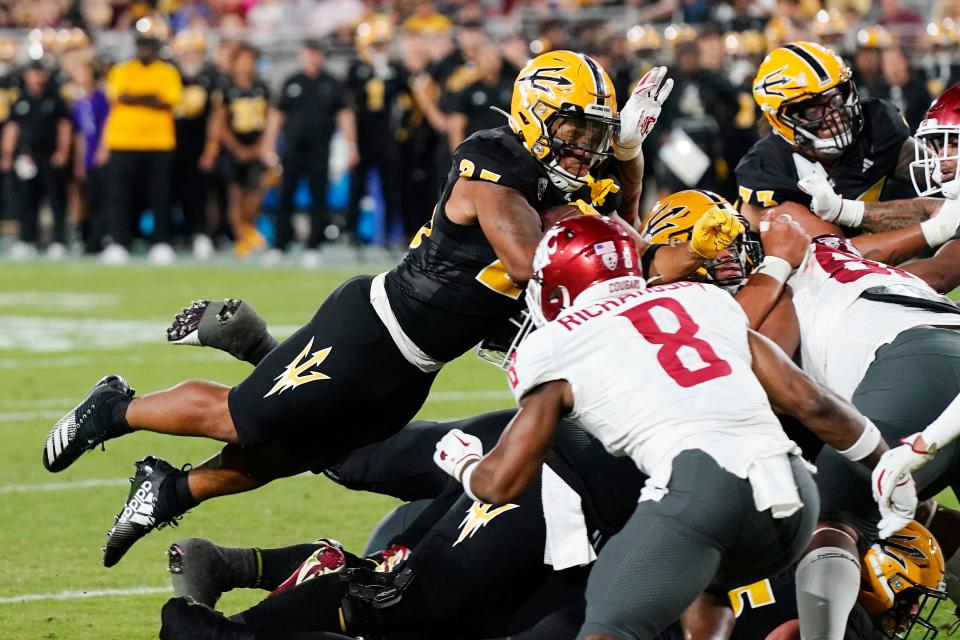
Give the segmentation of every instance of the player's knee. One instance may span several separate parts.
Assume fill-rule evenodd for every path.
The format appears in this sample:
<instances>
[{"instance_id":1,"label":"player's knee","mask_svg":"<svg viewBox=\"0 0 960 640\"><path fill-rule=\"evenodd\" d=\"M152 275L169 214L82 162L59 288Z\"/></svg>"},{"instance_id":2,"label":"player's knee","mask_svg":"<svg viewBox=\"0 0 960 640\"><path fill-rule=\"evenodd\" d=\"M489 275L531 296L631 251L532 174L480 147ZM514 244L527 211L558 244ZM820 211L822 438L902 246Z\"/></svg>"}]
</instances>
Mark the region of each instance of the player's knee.
<instances>
[{"instance_id":1,"label":"player's knee","mask_svg":"<svg viewBox=\"0 0 960 640\"><path fill-rule=\"evenodd\" d=\"M859 536L853 528L838 521L820 521L812 534L808 550L826 547L835 547L843 549L853 554L857 554L857 543Z\"/></svg>"}]
</instances>

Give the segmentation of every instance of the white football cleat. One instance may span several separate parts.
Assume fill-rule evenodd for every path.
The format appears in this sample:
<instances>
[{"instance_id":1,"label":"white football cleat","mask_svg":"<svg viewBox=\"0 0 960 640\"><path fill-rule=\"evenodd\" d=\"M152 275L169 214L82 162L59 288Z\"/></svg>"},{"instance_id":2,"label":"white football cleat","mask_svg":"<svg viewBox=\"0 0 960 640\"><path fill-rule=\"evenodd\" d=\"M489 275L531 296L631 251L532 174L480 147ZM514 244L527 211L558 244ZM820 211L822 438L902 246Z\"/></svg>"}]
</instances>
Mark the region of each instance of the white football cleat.
<instances>
[{"instance_id":1,"label":"white football cleat","mask_svg":"<svg viewBox=\"0 0 960 640\"><path fill-rule=\"evenodd\" d=\"M173 263L176 259L176 255L172 247L167 243L157 243L152 246L148 252L147 259L150 264L158 266L165 266Z\"/></svg>"},{"instance_id":2,"label":"white football cleat","mask_svg":"<svg viewBox=\"0 0 960 640\"><path fill-rule=\"evenodd\" d=\"M103 263L109 265L119 265L126 264L129 260L129 251L121 245L116 243L112 243L105 248L99 255L99 260Z\"/></svg>"}]
</instances>

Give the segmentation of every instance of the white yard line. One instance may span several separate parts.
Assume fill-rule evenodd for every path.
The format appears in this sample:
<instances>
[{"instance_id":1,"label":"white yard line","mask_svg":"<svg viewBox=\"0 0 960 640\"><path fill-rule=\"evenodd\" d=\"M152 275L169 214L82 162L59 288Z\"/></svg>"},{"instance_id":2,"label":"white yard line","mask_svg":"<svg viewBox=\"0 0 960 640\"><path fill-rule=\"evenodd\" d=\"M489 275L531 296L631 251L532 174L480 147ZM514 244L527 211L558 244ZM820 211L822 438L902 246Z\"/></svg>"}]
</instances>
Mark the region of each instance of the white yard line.
<instances>
[{"instance_id":1,"label":"white yard line","mask_svg":"<svg viewBox=\"0 0 960 640\"><path fill-rule=\"evenodd\" d=\"M108 479L90 479L58 482L29 484L0 485L0 494L22 493L69 490L97 488L102 487L129 486L130 482L125 478L110 478Z\"/></svg>"},{"instance_id":2,"label":"white yard line","mask_svg":"<svg viewBox=\"0 0 960 640\"><path fill-rule=\"evenodd\" d=\"M137 586L139 587L80 590L66 590L54 593L45 593L25 594L0 598L0 604L15 604L42 601L56 601L73 600L102 597L133 596L172 593L172 588L168 586Z\"/></svg>"}]
</instances>

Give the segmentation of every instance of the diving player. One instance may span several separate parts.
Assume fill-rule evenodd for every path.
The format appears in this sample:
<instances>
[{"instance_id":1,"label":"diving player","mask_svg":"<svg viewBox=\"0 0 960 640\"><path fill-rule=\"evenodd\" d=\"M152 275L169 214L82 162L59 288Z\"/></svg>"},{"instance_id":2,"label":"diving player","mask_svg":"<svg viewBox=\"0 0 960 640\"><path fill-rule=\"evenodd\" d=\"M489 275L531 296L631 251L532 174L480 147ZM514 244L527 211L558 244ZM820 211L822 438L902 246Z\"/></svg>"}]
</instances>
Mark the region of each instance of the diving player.
<instances>
[{"instance_id":1,"label":"diving player","mask_svg":"<svg viewBox=\"0 0 960 640\"><path fill-rule=\"evenodd\" d=\"M275 478L326 467L352 449L385 438L405 425L421 407L438 369L480 341L490 329L521 310L521 287L530 276L533 252L543 232L538 212L562 203L606 180L591 177L607 160L620 181L623 219L635 219L642 173L640 145L651 129L671 86L663 67L651 72L637 87L618 120L609 76L590 58L563 50L538 57L518 74L509 127L478 132L460 147L433 219L416 235L403 262L387 274L352 279L333 292L309 323L268 354L247 379L235 387L194 380L138 399L120 376L107 376L50 431L43 452L44 467L53 472L64 470L83 453L106 440L138 430L214 438L229 445L210 465L186 472L152 457L138 463L128 501L108 535L103 562L112 567L141 536L210 497L255 489ZM651 267L668 281L678 279L731 242L741 225L722 212L699 228L691 244L658 250Z\"/></svg>"}]
</instances>

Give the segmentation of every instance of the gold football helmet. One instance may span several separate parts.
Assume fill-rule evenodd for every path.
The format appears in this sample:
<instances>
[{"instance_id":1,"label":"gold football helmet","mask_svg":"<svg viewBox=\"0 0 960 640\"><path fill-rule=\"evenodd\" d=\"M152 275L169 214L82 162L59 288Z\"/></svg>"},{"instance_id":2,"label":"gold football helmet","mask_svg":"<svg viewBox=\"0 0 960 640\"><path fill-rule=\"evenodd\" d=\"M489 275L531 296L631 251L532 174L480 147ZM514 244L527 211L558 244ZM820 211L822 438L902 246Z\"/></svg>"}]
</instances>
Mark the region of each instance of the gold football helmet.
<instances>
[{"instance_id":1,"label":"gold football helmet","mask_svg":"<svg viewBox=\"0 0 960 640\"><path fill-rule=\"evenodd\" d=\"M927 639L936 637L938 630L931 620L939 602L945 598L944 583L945 564L939 545L931 533L914 520L894 535L873 545L863 557L859 601L874 620L884 637L894 639L905 639L916 626L926 631L921 637Z\"/></svg>"},{"instance_id":2,"label":"gold football helmet","mask_svg":"<svg viewBox=\"0 0 960 640\"><path fill-rule=\"evenodd\" d=\"M662 39L656 28L651 24L632 26L626 33L627 43L631 50L635 52L653 52L659 50L662 43Z\"/></svg>"},{"instance_id":3,"label":"gold football helmet","mask_svg":"<svg viewBox=\"0 0 960 640\"><path fill-rule=\"evenodd\" d=\"M827 156L836 156L851 144L862 128L863 120L861 107L850 69L836 53L816 43L799 41L787 44L772 51L765 57L758 70L753 85L753 96L775 133L792 145L800 149Z\"/></svg>"},{"instance_id":4,"label":"gold football helmet","mask_svg":"<svg viewBox=\"0 0 960 640\"><path fill-rule=\"evenodd\" d=\"M553 184L564 191L573 192L588 184L589 171L612 156L612 142L619 123L615 91L609 75L598 63L586 55L560 49L537 56L520 71L514 84L509 124L527 149L545 168Z\"/></svg>"},{"instance_id":5,"label":"gold football helmet","mask_svg":"<svg viewBox=\"0 0 960 640\"><path fill-rule=\"evenodd\" d=\"M703 280L734 291L743 284L750 273L761 262L763 255L761 243L749 237L749 222L740 215L728 201L713 192L702 190L685 190L667 196L655 204L653 208L643 219L639 231L643 239L652 244L671 245L686 243L692 238L694 225L705 215L715 209L720 209L739 219L744 227L744 232L738 235L733 245L715 258L707 260L698 274Z\"/></svg>"},{"instance_id":6,"label":"gold football helmet","mask_svg":"<svg viewBox=\"0 0 960 640\"><path fill-rule=\"evenodd\" d=\"M927 37L931 48L938 49L947 49L951 50L955 49L960 42L960 34L954 21L950 18L944 18L937 22L932 22L927 25L926 30Z\"/></svg>"},{"instance_id":7,"label":"gold football helmet","mask_svg":"<svg viewBox=\"0 0 960 640\"><path fill-rule=\"evenodd\" d=\"M357 48L361 55L372 47L385 46L391 41L394 35L394 27L390 17L384 14L375 14L366 21L359 24L356 29L355 43Z\"/></svg>"}]
</instances>

